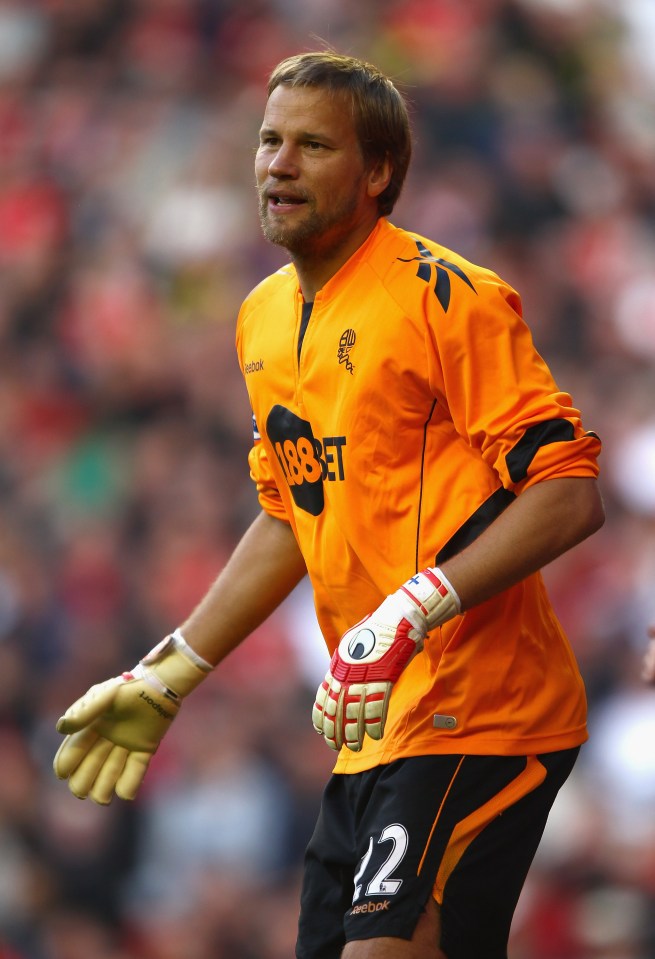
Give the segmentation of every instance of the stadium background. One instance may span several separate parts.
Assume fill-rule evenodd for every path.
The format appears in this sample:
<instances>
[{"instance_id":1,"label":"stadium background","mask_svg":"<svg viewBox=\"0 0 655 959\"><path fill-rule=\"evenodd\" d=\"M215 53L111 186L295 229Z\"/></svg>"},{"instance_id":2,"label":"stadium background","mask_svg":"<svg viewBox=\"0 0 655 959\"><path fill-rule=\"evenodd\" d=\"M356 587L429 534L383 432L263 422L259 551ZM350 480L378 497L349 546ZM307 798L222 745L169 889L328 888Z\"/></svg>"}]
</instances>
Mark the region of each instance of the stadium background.
<instances>
[{"instance_id":1,"label":"stadium background","mask_svg":"<svg viewBox=\"0 0 655 959\"><path fill-rule=\"evenodd\" d=\"M513 959L652 959L655 955L655 691L643 690L637 674L649 623L655 619L655 2L648 0L0 0L0 959L290 959L294 937L300 858L332 758L315 737L308 719L313 693L325 665L306 590L299 591L187 704L155 759L138 802L102 808L75 800L51 774L56 718L90 683L121 672L176 623L202 594L257 508L246 467L251 421L232 346L235 313L244 294L282 259L260 238L251 164L268 71L281 57L323 44L370 59L394 76L412 101L417 155L394 219L494 268L520 289L538 347L604 441L602 486L609 517L602 532L545 571L556 604L589 684L592 740L557 805L516 917Z\"/></svg>"}]
</instances>

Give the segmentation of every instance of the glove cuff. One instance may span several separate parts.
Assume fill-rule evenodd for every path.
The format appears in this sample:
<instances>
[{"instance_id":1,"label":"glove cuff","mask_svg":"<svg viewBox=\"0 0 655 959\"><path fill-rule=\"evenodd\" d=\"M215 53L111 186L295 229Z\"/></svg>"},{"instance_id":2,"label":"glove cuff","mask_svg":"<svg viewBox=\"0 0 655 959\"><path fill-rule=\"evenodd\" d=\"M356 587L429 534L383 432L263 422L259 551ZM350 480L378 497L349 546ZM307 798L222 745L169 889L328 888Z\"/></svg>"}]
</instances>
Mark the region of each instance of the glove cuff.
<instances>
[{"instance_id":1,"label":"glove cuff","mask_svg":"<svg viewBox=\"0 0 655 959\"><path fill-rule=\"evenodd\" d=\"M441 625L461 612L461 602L454 588L439 568L435 567L425 569L406 582L401 589L417 606L425 618L428 631Z\"/></svg>"},{"instance_id":2,"label":"glove cuff","mask_svg":"<svg viewBox=\"0 0 655 959\"><path fill-rule=\"evenodd\" d=\"M185 697L203 681L212 670L212 666L203 659L187 644L179 630L168 636L154 648L140 661L140 665L168 690L174 693L176 697Z\"/></svg>"},{"instance_id":3,"label":"glove cuff","mask_svg":"<svg viewBox=\"0 0 655 959\"><path fill-rule=\"evenodd\" d=\"M182 634L181 630L178 626L171 635L177 650L182 653L195 665L204 672L208 673L212 671L214 667L197 653L187 642Z\"/></svg>"}]
</instances>

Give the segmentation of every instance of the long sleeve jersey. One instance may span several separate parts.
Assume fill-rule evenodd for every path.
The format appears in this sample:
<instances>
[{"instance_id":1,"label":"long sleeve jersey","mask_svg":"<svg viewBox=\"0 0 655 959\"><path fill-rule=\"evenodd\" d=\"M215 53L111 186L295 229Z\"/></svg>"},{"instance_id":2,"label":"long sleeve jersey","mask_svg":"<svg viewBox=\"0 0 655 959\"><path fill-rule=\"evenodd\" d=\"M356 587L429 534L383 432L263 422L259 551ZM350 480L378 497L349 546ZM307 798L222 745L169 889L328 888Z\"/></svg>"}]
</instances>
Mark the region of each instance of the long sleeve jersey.
<instances>
[{"instance_id":1,"label":"long sleeve jersey","mask_svg":"<svg viewBox=\"0 0 655 959\"><path fill-rule=\"evenodd\" d=\"M243 303L237 326L237 349L257 428L249 462L263 510L291 525L308 568L319 623L330 654L344 634L417 570L443 562L473 541L527 486L553 478L597 476L598 437L584 430L570 396L558 389L523 322L519 295L499 277L431 241L380 220L366 241L318 293L313 304L304 304L294 266L287 265L258 285ZM583 683L573 654L537 573L431 632L422 651L408 665L393 688L384 738L378 742L368 739L359 754L342 748L335 769L340 772L358 771L405 756L446 753L507 754L539 753L578 745L586 739L586 703Z\"/></svg>"}]
</instances>

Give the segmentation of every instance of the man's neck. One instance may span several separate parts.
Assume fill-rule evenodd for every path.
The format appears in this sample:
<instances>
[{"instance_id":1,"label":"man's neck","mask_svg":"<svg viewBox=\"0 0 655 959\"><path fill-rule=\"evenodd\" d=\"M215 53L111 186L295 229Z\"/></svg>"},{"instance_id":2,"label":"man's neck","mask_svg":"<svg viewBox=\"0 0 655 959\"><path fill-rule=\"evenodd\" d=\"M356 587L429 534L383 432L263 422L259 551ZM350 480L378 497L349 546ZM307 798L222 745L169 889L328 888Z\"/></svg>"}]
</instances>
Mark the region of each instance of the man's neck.
<instances>
[{"instance_id":1,"label":"man's neck","mask_svg":"<svg viewBox=\"0 0 655 959\"><path fill-rule=\"evenodd\" d=\"M313 302L316 295L325 285L364 244L377 224L377 220L364 229L354 232L345 243L341 244L338 249L328 252L292 253L291 259L296 269L300 287L305 302Z\"/></svg>"}]
</instances>

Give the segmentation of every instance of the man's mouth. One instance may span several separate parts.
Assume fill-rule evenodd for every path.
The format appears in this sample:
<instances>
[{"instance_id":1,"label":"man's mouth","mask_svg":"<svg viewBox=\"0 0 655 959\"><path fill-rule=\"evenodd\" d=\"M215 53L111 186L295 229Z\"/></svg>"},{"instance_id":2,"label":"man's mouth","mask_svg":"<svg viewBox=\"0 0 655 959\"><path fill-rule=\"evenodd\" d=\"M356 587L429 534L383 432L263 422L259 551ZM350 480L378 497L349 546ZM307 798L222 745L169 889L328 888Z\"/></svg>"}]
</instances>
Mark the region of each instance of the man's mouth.
<instances>
[{"instance_id":1,"label":"man's mouth","mask_svg":"<svg viewBox=\"0 0 655 959\"><path fill-rule=\"evenodd\" d=\"M268 193L268 203L275 207L297 206L305 204L307 202L304 198L294 195L282 193Z\"/></svg>"}]
</instances>

